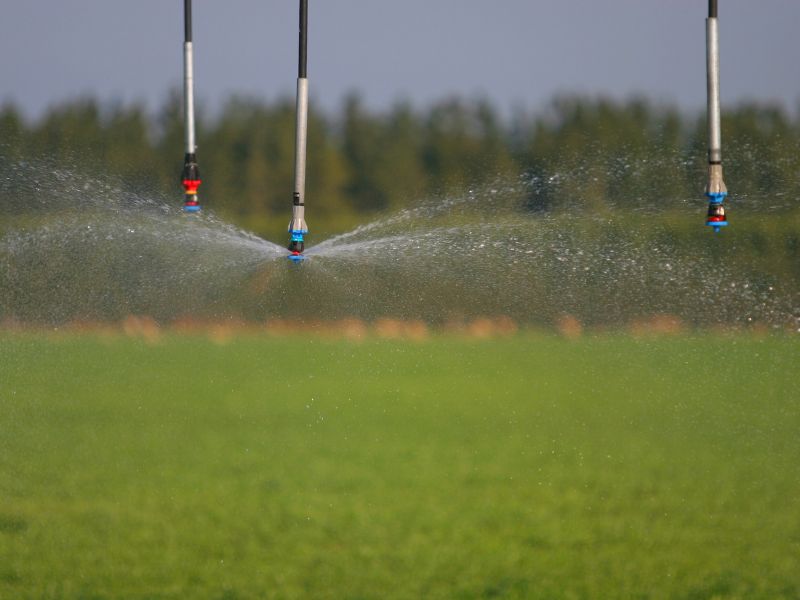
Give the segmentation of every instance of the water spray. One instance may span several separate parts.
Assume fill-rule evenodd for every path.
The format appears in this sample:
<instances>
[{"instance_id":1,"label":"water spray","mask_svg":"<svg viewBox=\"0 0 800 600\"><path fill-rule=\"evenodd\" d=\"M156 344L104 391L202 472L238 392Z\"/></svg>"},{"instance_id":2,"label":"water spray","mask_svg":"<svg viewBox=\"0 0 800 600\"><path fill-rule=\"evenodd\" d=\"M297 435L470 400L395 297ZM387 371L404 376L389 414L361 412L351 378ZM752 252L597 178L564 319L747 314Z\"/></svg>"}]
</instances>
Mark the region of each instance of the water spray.
<instances>
[{"instance_id":1,"label":"water spray","mask_svg":"<svg viewBox=\"0 0 800 600\"><path fill-rule=\"evenodd\" d=\"M197 191L201 181L196 155L194 104L193 73L192 17L192 0L184 0L184 20L185 30L184 53L184 103L185 155L181 179L184 190L184 201L183 210L187 212L200 212L200 207Z\"/></svg>"},{"instance_id":2,"label":"water spray","mask_svg":"<svg viewBox=\"0 0 800 600\"><path fill-rule=\"evenodd\" d=\"M290 252L288 259L298 262L304 259L304 236L309 232L304 217L307 131L308 97L307 62L307 29L308 21L307 14L308 4L307 0L300 0L299 13L299 52L296 109L296 134L295 177L293 199L292 216L288 229L290 240L288 248Z\"/></svg>"},{"instance_id":3,"label":"water spray","mask_svg":"<svg viewBox=\"0 0 800 600\"><path fill-rule=\"evenodd\" d=\"M709 200L709 204L706 225L713 227L715 232L719 232L722 227L728 225L723 201L727 195L727 189L723 180L721 153L721 116L720 101L719 68L718 0L709 0L709 14L706 24L707 60L708 137L709 141L708 158L708 180L705 193Z\"/></svg>"}]
</instances>

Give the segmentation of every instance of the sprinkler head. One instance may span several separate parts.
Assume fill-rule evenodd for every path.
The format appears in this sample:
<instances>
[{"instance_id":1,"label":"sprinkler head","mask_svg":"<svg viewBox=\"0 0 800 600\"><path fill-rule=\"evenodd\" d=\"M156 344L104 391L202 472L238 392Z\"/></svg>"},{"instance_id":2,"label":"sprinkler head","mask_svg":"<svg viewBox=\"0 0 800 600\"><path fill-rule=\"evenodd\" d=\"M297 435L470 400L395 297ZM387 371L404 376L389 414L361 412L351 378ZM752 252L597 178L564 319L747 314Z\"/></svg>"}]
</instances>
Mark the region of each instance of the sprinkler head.
<instances>
[{"instance_id":1,"label":"sprinkler head","mask_svg":"<svg viewBox=\"0 0 800 600\"><path fill-rule=\"evenodd\" d=\"M184 189L185 200L183 207L184 212L196 213L200 211L201 209L198 199L198 188L202 181L200 175L199 168L196 161L196 156L193 154L186 154L181 178L181 182Z\"/></svg>"},{"instance_id":2,"label":"sprinkler head","mask_svg":"<svg viewBox=\"0 0 800 600\"><path fill-rule=\"evenodd\" d=\"M198 212L202 209L198 200L197 189L201 183L200 179L193 180L185 179L182 182L184 189L185 199L183 209L186 212Z\"/></svg>"},{"instance_id":3,"label":"sprinkler head","mask_svg":"<svg viewBox=\"0 0 800 600\"><path fill-rule=\"evenodd\" d=\"M304 237L305 231L290 231L291 237L288 247L289 253L288 258L295 262L303 261L305 258L303 254L304 248Z\"/></svg>"},{"instance_id":4,"label":"sprinkler head","mask_svg":"<svg viewBox=\"0 0 800 600\"><path fill-rule=\"evenodd\" d=\"M712 227L715 232L719 232L721 228L728 225L725 208L722 203L726 194L706 194L710 199L706 221L706 225Z\"/></svg>"},{"instance_id":5,"label":"sprinkler head","mask_svg":"<svg viewBox=\"0 0 800 600\"><path fill-rule=\"evenodd\" d=\"M183 207L183 211L189 213L197 213L201 211L201 207L199 203L196 199L196 196L191 199L187 199L184 203Z\"/></svg>"}]
</instances>

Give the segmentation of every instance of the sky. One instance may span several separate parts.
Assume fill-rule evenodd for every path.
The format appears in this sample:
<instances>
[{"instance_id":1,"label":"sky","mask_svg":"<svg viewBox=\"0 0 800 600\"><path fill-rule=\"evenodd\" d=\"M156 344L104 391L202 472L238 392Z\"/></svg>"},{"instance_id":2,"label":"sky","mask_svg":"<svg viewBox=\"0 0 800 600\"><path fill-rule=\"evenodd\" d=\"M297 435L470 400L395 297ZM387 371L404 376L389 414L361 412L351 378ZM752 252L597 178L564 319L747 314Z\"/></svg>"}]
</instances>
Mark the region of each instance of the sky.
<instances>
[{"instance_id":1,"label":"sky","mask_svg":"<svg viewBox=\"0 0 800 600\"><path fill-rule=\"evenodd\" d=\"M402 99L423 106L453 95L487 98L503 111L543 109L556 93L601 94L621 99L636 93L689 110L702 110L705 102L705 0L319 0L309 0L309 76L313 103L334 111L348 92L358 90L367 106L379 111ZM143 102L153 111L165 100L171 88L180 88L182 75L183 1L173 0L0 0L0 102L14 101L30 119L40 116L48 107L74 97L90 95L101 99ZM206 110L217 111L233 93L271 100L294 94L297 46L297 0L194 0L195 83L198 100ZM800 35L800 0L720 0L721 96L725 106L750 100L777 101L792 111L800 106Z\"/></svg>"}]
</instances>

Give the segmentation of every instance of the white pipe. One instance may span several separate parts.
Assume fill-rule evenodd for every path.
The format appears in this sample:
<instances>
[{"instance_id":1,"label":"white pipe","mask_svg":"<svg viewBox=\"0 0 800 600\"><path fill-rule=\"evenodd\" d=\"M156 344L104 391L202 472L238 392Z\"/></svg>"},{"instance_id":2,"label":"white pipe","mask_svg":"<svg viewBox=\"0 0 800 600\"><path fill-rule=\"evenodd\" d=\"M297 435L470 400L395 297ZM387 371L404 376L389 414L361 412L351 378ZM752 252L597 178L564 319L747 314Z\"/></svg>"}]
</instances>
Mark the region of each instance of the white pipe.
<instances>
[{"instance_id":1,"label":"white pipe","mask_svg":"<svg viewBox=\"0 0 800 600\"><path fill-rule=\"evenodd\" d=\"M307 232L307 226L304 219L306 166L308 115L308 78L298 78L297 83L296 118L295 178L294 185L294 194L292 216L292 220L289 227L289 232Z\"/></svg>"},{"instance_id":2,"label":"white pipe","mask_svg":"<svg viewBox=\"0 0 800 600\"><path fill-rule=\"evenodd\" d=\"M195 154L196 150L195 129L194 100L193 69L193 49L191 40L184 43L184 106L185 128L185 150L186 154Z\"/></svg>"}]
</instances>

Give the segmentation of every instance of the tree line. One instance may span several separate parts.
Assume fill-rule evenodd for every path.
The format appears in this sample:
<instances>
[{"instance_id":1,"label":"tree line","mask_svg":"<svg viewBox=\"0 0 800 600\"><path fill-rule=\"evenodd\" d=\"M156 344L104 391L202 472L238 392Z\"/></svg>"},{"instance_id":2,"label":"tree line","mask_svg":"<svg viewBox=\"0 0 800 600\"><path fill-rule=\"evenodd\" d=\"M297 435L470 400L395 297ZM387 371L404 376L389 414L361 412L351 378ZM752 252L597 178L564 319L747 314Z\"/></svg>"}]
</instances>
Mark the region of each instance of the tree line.
<instances>
[{"instance_id":1,"label":"tree line","mask_svg":"<svg viewBox=\"0 0 800 600\"><path fill-rule=\"evenodd\" d=\"M355 93L330 114L312 106L309 117L307 198L316 222L326 222L329 229L345 228L370 213L402 208L434 194L457 193L495 181L522 181L527 188L524 210L556 212L568 210L597 211L678 207L691 198L701 202L705 177L706 119L642 98L623 100L566 96L556 98L543 111L502 116L488 100L451 98L421 109L403 101L380 113L369 110ZM86 171L111 175L133 188L174 195L176 204L181 202L179 179L183 149L183 129L180 97L174 93L155 115L138 104L101 103L88 97L56 105L35 122L26 121L17 107L7 104L0 111L0 147L7 160L44 155L57 164L78 165ZM272 102L234 97L216 115L198 120L198 155L204 182L200 189L203 203L228 219L261 233L274 233L289 216L293 178L294 136L294 102L288 98ZM800 193L800 120L781 107L767 104L745 104L726 111L723 117L723 145L726 180L731 191L751 208L763 198L770 198L770 206L789 209Z\"/></svg>"}]
</instances>

